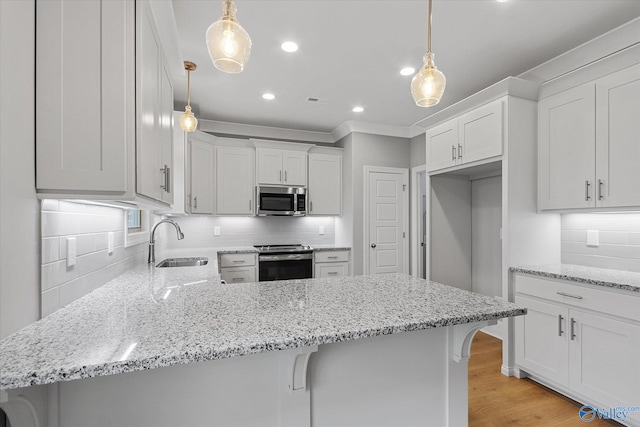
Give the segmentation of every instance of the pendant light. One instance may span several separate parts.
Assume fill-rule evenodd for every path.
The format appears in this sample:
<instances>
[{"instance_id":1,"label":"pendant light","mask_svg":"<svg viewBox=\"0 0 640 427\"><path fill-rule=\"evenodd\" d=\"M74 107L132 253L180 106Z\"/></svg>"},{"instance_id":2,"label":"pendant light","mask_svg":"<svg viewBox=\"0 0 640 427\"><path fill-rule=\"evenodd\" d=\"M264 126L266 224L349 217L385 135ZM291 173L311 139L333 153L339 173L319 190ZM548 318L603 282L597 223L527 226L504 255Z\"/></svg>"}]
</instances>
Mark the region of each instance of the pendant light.
<instances>
[{"instance_id":1,"label":"pendant light","mask_svg":"<svg viewBox=\"0 0 640 427\"><path fill-rule=\"evenodd\" d=\"M446 84L446 79L443 73L436 68L434 61L434 55L431 50L431 34L432 12L432 0L429 0L428 41L428 49L424 57L424 65L413 78L411 84L411 90L413 98L417 106L424 107L434 106L438 104L443 95Z\"/></svg>"},{"instance_id":2,"label":"pendant light","mask_svg":"<svg viewBox=\"0 0 640 427\"><path fill-rule=\"evenodd\" d=\"M206 34L206 41L209 54L215 67L224 72L229 73L239 73L243 71L245 65L248 61L251 49L251 40L248 34L238 22L236 18L236 8L233 0L225 0L223 4L223 16L217 21L210 25Z\"/></svg>"},{"instance_id":3,"label":"pendant light","mask_svg":"<svg viewBox=\"0 0 640 427\"><path fill-rule=\"evenodd\" d=\"M183 131L188 132L192 132L196 130L198 122L191 110L190 101L190 73L196 69L196 64L192 62L188 61L184 61L184 66L187 71L187 104L185 108L185 112L183 114L180 118L180 125Z\"/></svg>"}]
</instances>

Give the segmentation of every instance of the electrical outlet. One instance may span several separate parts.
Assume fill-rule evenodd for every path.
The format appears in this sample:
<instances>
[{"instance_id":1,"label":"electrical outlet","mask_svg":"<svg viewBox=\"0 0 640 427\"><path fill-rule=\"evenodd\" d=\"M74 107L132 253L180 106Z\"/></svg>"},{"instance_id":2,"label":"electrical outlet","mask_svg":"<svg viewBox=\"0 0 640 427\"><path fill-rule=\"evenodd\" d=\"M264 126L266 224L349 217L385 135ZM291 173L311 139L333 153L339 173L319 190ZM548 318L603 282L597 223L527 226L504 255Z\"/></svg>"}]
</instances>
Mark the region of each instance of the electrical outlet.
<instances>
[{"instance_id":1,"label":"electrical outlet","mask_svg":"<svg viewBox=\"0 0 640 427\"><path fill-rule=\"evenodd\" d=\"M214 226L214 236L220 236L221 233L220 226Z\"/></svg>"},{"instance_id":2,"label":"electrical outlet","mask_svg":"<svg viewBox=\"0 0 640 427\"><path fill-rule=\"evenodd\" d=\"M76 239L77 238L73 237L71 238L67 238L66 242L67 246L67 267L71 267L75 265L76 263Z\"/></svg>"},{"instance_id":3,"label":"electrical outlet","mask_svg":"<svg viewBox=\"0 0 640 427\"><path fill-rule=\"evenodd\" d=\"M114 232L109 232L108 235L108 254L112 254L114 250Z\"/></svg>"},{"instance_id":4,"label":"electrical outlet","mask_svg":"<svg viewBox=\"0 0 640 427\"><path fill-rule=\"evenodd\" d=\"M599 245L599 230L587 230L587 246L596 247L600 246Z\"/></svg>"},{"instance_id":5,"label":"electrical outlet","mask_svg":"<svg viewBox=\"0 0 640 427\"><path fill-rule=\"evenodd\" d=\"M325 233L324 226L319 226L319 232L318 230L319 235L324 235Z\"/></svg>"}]
</instances>

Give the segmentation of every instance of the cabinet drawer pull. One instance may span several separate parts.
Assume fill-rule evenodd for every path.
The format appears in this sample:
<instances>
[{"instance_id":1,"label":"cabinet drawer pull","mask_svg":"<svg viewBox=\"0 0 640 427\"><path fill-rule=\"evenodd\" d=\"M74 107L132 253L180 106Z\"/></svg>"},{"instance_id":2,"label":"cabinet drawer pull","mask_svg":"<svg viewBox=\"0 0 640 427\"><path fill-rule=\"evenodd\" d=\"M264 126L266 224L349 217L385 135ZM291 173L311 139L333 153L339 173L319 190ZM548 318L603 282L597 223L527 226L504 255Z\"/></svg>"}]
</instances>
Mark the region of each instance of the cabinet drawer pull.
<instances>
[{"instance_id":1,"label":"cabinet drawer pull","mask_svg":"<svg viewBox=\"0 0 640 427\"><path fill-rule=\"evenodd\" d=\"M339 273L335 271L331 271L333 272L327 272L328 275L336 275Z\"/></svg>"},{"instance_id":2,"label":"cabinet drawer pull","mask_svg":"<svg viewBox=\"0 0 640 427\"><path fill-rule=\"evenodd\" d=\"M329 256L326 258L331 259L336 259L339 257L337 256Z\"/></svg>"},{"instance_id":3,"label":"cabinet drawer pull","mask_svg":"<svg viewBox=\"0 0 640 427\"><path fill-rule=\"evenodd\" d=\"M569 294L564 292L555 292L559 295L568 297L576 299L583 299L583 297L578 295Z\"/></svg>"},{"instance_id":4,"label":"cabinet drawer pull","mask_svg":"<svg viewBox=\"0 0 640 427\"><path fill-rule=\"evenodd\" d=\"M558 336L563 336L561 335L565 332L562 329L562 322L564 319L562 315L558 315Z\"/></svg>"},{"instance_id":5,"label":"cabinet drawer pull","mask_svg":"<svg viewBox=\"0 0 640 427\"><path fill-rule=\"evenodd\" d=\"M576 337L575 330L575 326L576 322L574 318L571 318L571 340L574 340Z\"/></svg>"},{"instance_id":6,"label":"cabinet drawer pull","mask_svg":"<svg viewBox=\"0 0 640 427\"><path fill-rule=\"evenodd\" d=\"M585 201L589 201L591 199L589 193L589 188L591 184L590 184L588 180L586 180L585 183Z\"/></svg>"},{"instance_id":7,"label":"cabinet drawer pull","mask_svg":"<svg viewBox=\"0 0 640 427\"><path fill-rule=\"evenodd\" d=\"M247 261L245 260L234 260L231 262L236 263L244 263Z\"/></svg>"},{"instance_id":8,"label":"cabinet drawer pull","mask_svg":"<svg viewBox=\"0 0 640 427\"><path fill-rule=\"evenodd\" d=\"M598 196L597 194L598 200L603 200L603 196L602 191L603 181L600 179L598 179Z\"/></svg>"},{"instance_id":9,"label":"cabinet drawer pull","mask_svg":"<svg viewBox=\"0 0 640 427\"><path fill-rule=\"evenodd\" d=\"M455 161L456 159L456 150L455 146L452 145L452 161Z\"/></svg>"},{"instance_id":10,"label":"cabinet drawer pull","mask_svg":"<svg viewBox=\"0 0 640 427\"><path fill-rule=\"evenodd\" d=\"M458 159L462 159L462 147L459 143L458 146Z\"/></svg>"},{"instance_id":11,"label":"cabinet drawer pull","mask_svg":"<svg viewBox=\"0 0 640 427\"><path fill-rule=\"evenodd\" d=\"M231 279L233 283L234 282L240 282L244 281L244 278L240 277L236 277Z\"/></svg>"}]
</instances>

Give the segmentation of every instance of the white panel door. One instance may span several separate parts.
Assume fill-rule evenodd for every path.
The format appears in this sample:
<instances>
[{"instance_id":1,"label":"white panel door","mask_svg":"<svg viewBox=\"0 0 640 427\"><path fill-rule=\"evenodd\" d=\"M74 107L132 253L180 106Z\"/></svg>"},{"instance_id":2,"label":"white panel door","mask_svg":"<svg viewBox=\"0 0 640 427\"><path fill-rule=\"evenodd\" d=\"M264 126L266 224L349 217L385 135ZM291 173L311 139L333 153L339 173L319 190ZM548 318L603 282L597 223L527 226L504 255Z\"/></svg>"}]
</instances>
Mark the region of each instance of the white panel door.
<instances>
[{"instance_id":1,"label":"white panel door","mask_svg":"<svg viewBox=\"0 0 640 427\"><path fill-rule=\"evenodd\" d=\"M214 214L214 146L209 143L190 138L189 145L189 162L190 204L190 213L209 214Z\"/></svg>"},{"instance_id":2,"label":"white panel door","mask_svg":"<svg viewBox=\"0 0 640 427\"><path fill-rule=\"evenodd\" d=\"M303 151L292 151L284 150L282 153L283 175L283 179L282 183L285 185L296 186L307 186L307 153Z\"/></svg>"},{"instance_id":3,"label":"white panel door","mask_svg":"<svg viewBox=\"0 0 640 427\"><path fill-rule=\"evenodd\" d=\"M596 147L597 151L596 176L597 192L596 205L606 207L615 207L640 206L640 146L640 65L635 65L600 79L596 83Z\"/></svg>"},{"instance_id":4,"label":"white panel door","mask_svg":"<svg viewBox=\"0 0 640 427\"><path fill-rule=\"evenodd\" d=\"M570 339L569 353L570 379L570 388L576 392L591 398L593 403L610 407L625 406L637 406L640 399L640 337L640 326L578 311L572 310L570 313L574 334ZM640 413L629 413L636 421L640 420Z\"/></svg>"},{"instance_id":5,"label":"white panel door","mask_svg":"<svg viewBox=\"0 0 640 427\"><path fill-rule=\"evenodd\" d=\"M569 326L568 309L539 301L516 295L515 303L527 307L527 315L516 317L515 321L516 345L516 363L526 371L542 376L564 386L568 386L569 382L568 357L568 337L570 333Z\"/></svg>"},{"instance_id":6,"label":"white panel door","mask_svg":"<svg viewBox=\"0 0 640 427\"><path fill-rule=\"evenodd\" d=\"M372 172L368 173L369 187L369 274L405 272L404 214L404 200L403 187L405 179L403 173L391 173Z\"/></svg>"},{"instance_id":7,"label":"white panel door","mask_svg":"<svg viewBox=\"0 0 640 427\"><path fill-rule=\"evenodd\" d=\"M309 157L308 209L308 215L341 215L342 211L342 156L311 153Z\"/></svg>"},{"instance_id":8,"label":"white panel door","mask_svg":"<svg viewBox=\"0 0 640 427\"><path fill-rule=\"evenodd\" d=\"M491 103L475 109L472 111L463 115L458 118L459 128L459 142L457 155L459 162L466 163L501 155L503 146L503 134L502 121L503 101L498 100Z\"/></svg>"},{"instance_id":9,"label":"white panel door","mask_svg":"<svg viewBox=\"0 0 640 427\"><path fill-rule=\"evenodd\" d=\"M216 213L220 215L254 215L254 150L249 148L239 147L217 147L216 152L216 184L215 188L216 196Z\"/></svg>"},{"instance_id":10,"label":"white panel door","mask_svg":"<svg viewBox=\"0 0 640 427\"><path fill-rule=\"evenodd\" d=\"M595 160L595 87L591 84L568 90L540 101L538 106L539 116L539 125L538 144L539 154L538 171L539 175L538 192L540 209L586 208L595 206L594 178Z\"/></svg>"},{"instance_id":11,"label":"white panel door","mask_svg":"<svg viewBox=\"0 0 640 427\"><path fill-rule=\"evenodd\" d=\"M456 165L458 149L458 120L454 119L427 130L426 135L426 152L427 170L432 171Z\"/></svg>"},{"instance_id":12,"label":"white panel door","mask_svg":"<svg viewBox=\"0 0 640 427\"><path fill-rule=\"evenodd\" d=\"M268 185L279 185L283 183L284 174L282 158L282 150L263 148L259 148L256 150L257 156L258 183Z\"/></svg>"}]
</instances>

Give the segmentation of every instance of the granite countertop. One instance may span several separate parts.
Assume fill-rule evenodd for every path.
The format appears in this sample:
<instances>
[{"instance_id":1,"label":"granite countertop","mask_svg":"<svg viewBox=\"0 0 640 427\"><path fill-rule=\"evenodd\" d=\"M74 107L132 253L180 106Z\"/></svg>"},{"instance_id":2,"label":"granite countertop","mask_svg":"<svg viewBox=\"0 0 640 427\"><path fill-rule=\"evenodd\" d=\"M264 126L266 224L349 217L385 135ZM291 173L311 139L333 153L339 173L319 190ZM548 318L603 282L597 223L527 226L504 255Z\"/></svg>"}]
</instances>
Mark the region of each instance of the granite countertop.
<instances>
[{"instance_id":1,"label":"granite countertop","mask_svg":"<svg viewBox=\"0 0 640 427\"><path fill-rule=\"evenodd\" d=\"M312 246L314 251L314 252L333 251L350 251L352 247L342 246Z\"/></svg>"},{"instance_id":2,"label":"granite countertop","mask_svg":"<svg viewBox=\"0 0 640 427\"><path fill-rule=\"evenodd\" d=\"M166 366L344 341L367 337L495 319L526 314L526 307L402 274L282 281L225 285L207 266L163 269L141 265L125 273L96 290L41 320L0 341L0 390L156 368Z\"/></svg>"},{"instance_id":3,"label":"granite countertop","mask_svg":"<svg viewBox=\"0 0 640 427\"><path fill-rule=\"evenodd\" d=\"M229 247L219 248L217 249L217 253L221 254L228 253L232 253L236 254L243 253L258 253L258 251L255 247L249 246L241 246L237 247Z\"/></svg>"},{"instance_id":4,"label":"granite countertop","mask_svg":"<svg viewBox=\"0 0 640 427\"><path fill-rule=\"evenodd\" d=\"M551 264L547 265L511 267L511 271L576 282L637 292L640 292L640 273L591 267L568 264Z\"/></svg>"}]
</instances>

